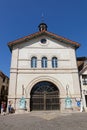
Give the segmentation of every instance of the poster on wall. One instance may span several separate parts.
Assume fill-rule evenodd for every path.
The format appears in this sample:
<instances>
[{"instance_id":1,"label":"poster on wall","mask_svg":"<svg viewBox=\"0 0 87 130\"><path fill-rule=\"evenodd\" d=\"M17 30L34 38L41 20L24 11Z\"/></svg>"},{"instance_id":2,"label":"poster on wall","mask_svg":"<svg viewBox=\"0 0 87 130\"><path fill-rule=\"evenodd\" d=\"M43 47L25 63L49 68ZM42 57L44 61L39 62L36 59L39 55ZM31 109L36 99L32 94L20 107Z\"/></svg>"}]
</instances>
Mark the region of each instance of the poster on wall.
<instances>
[{"instance_id":1,"label":"poster on wall","mask_svg":"<svg viewBox=\"0 0 87 130\"><path fill-rule=\"evenodd\" d=\"M24 97L23 96L20 100L19 105L20 109L25 109L26 107L26 102Z\"/></svg>"},{"instance_id":2,"label":"poster on wall","mask_svg":"<svg viewBox=\"0 0 87 130\"><path fill-rule=\"evenodd\" d=\"M72 108L72 102L71 98L67 96L65 100L65 108Z\"/></svg>"}]
</instances>

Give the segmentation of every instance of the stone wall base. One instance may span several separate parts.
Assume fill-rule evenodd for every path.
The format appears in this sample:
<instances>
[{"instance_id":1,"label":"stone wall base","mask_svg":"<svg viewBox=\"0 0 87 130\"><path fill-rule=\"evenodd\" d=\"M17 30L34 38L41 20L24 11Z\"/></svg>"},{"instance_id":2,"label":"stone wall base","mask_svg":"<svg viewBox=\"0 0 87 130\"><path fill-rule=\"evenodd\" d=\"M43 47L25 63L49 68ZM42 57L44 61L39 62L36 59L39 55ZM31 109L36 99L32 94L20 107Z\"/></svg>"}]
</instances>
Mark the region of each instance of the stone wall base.
<instances>
[{"instance_id":1,"label":"stone wall base","mask_svg":"<svg viewBox=\"0 0 87 130\"><path fill-rule=\"evenodd\" d=\"M19 104L20 98L15 98L17 99L10 99L7 101L11 100L12 102L12 106L14 109L16 114L18 114L29 113L30 111L30 99L28 98L26 99L25 97L26 103L26 110L22 109L20 109ZM60 110L57 111L64 112L79 112L80 111L80 107L77 106L77 102L76 102L75 98L71 98L72 102L72 106L69 110L69 108L66 108L65 103L65 98L61 98L60 101Z\"/></svg>"},{"instance_id":2,"label":"stone wall base","mask_svg":"<svg viewBox=\"0 0 87 130\"><path fill-rule=\"evenodd\" d=\"M27 110L21 109L17 109L15 112L15 114L24 114L29 113Z\"/></svg>"}]
</instances>

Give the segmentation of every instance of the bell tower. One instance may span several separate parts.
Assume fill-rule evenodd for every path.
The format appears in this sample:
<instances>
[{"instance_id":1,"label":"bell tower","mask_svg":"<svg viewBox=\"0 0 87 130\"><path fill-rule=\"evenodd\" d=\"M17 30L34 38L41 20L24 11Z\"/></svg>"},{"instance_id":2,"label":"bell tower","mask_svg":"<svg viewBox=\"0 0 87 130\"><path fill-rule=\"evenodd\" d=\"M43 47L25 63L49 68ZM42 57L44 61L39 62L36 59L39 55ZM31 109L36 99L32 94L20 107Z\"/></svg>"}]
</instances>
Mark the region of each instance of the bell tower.
<instances>
[{"instance_id":1,"label":"bell tower","mask_svg":"<svg viewBox=\"0 0 87 130\"><path fill-rule=\"evenodd\" d=\"M38 27L39 29L39 31L47 31L47 25L44 23L40 23Z\"/></svg>"}]
</instances>

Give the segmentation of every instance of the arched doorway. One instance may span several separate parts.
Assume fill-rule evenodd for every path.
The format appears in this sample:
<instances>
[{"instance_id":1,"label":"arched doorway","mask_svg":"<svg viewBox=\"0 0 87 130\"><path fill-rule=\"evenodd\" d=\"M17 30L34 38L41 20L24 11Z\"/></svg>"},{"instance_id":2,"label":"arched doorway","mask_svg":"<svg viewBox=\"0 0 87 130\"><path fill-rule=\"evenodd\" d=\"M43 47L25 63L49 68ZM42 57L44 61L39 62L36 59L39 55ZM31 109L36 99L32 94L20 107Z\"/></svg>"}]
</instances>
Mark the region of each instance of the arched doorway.
<instances>
[{"instance_id":1,"label":"arched doorway","mask_svg":"<svg viewBox=\"0 0 87 130\"><path fill-rule=\"evenodd\" d=\"M33 110L59 110L60 108L59 94L59 90L56 85L53 84L53 83L46 81L43 81L39 82L33 86L33 87L30 94L31 95L30 102L30 108L31 112Z\"/></svg>"}]
</instances>

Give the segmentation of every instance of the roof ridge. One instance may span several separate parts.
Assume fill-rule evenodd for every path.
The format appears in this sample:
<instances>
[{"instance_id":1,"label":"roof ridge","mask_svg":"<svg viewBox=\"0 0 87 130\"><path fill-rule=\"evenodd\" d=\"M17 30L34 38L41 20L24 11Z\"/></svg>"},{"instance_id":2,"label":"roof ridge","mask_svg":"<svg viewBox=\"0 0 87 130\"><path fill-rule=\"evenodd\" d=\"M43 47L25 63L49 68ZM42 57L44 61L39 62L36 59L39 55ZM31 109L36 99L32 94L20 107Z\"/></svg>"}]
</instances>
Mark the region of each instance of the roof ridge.
<instances>
[{"instance_id":1,"label":"roof ridge","mask_svg":"<svg viewBox=\"0 0 87 130\"><path fill-rule=\"evenodd\" d=\"M72 44L73 45L77 48L81 45L77 42L70 40L69 39L58 35L51 32L45 31L47 30L43 30L29 35L28 36L24 36L23 38L20 38L11 42L8 43L9 48L11 49L11 45L12 46L18 43L19 43L30 40L33 38L37 37L43 34L45 34L49 36L54 39L64 43Z\"/></svg>"}]
</instances>

